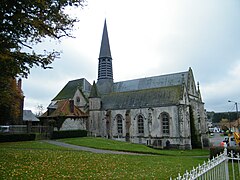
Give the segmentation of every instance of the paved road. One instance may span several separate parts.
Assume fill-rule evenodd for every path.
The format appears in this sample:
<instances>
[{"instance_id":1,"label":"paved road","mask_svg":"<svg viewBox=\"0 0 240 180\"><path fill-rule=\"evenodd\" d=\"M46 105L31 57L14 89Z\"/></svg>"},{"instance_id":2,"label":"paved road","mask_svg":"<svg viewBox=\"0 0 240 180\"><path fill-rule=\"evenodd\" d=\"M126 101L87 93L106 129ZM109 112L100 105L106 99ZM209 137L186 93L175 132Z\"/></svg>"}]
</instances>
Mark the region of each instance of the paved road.
<instances>
[{"instance_id":1,"label":"paved road","mask_svg":"<svg viewBox=\"0 0 240 180\"><path fill-rule=\"evenodd\" d=\"M56 145L69 148L76 150L86 151L94 153L107 154L120 154L137 155L150 155L148 154L133 153L129 152L116 151L106 150L98 149L86 147L75 145L69 144L62 142L51 140L42 140L45 142Z\"/></svg>"},{"instance_id":2,"label":"paved road","mask_svg":"<svg viewBox=\"0 0 240 180\"><path fill-rule=\"evenodd\" d=\"M220 133L214 133L214 137L213 135L210 139L209 137L210 143L214 146L220 146L220 143L224 140L224 136L221 136Z\"/></svg>"}]
</instances>

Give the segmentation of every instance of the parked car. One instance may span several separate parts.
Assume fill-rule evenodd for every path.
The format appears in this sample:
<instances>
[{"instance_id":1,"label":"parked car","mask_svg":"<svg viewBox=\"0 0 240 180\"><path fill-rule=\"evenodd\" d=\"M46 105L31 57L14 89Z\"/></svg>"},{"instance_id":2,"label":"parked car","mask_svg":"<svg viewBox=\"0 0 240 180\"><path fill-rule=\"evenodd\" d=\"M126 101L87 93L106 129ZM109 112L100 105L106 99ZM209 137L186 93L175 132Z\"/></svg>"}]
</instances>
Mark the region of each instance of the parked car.
<instances>
[{"instance_id":1,"label":"parked car","mask_svg":"<svg viewBox=\"0 0 240 180\"><path fill-rule=\"evenodd\" d=\"M227 147L227 143L223 141L220 143L221 148L222 147Z\"/></svg>"},{"instance_id":2,"label":"parked car","mask_svg":"<svg viewBox=\"0 0 240 180\"><path fill-rule=\"evenodd\" d=\"M234 136L228 136L230 137L226 136L227 137L224 137L223 143L224 141L227 145L228 146L232 147L236 147L236 142Z\"/></svg>"},{"instance_id":3,"label":"parked car","mask_svg":"<svg viewBox=\"0 0 240 180\"><path fill-rule=\"evenodd\" d=\"M0 126L0 133L5 133L9 132L9 126Z\"/></svg>"}]
</instances>

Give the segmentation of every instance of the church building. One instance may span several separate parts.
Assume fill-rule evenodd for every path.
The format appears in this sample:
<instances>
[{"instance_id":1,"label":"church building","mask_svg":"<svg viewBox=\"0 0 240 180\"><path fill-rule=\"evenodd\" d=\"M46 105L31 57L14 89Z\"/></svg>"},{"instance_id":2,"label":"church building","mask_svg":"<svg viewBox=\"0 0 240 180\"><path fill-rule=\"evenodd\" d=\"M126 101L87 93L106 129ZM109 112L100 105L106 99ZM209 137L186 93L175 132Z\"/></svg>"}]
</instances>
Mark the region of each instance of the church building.
<instances>
[{"instance_id":1,"label":"church building","mask_svg":"<svg viewBox=\"0 0 240 180\"><path fill-rule=\"evenodd\" d=\"M74 129L87 129L90 136L98 136L128 142L144 144L154 147L163 148L168 148L191 149L194 147L202 147L208 145L208 141L205 110L198 83L196 86L192 69L190 68L186 71L170 74L136 79L118 82L113 82L113 74L112 59L108 35L106 20L105 19L98 63L98 80L91 85L85 78L69 81L66 85L52 101L48 108L48 110L40 119L46 122L52 119L56 121L61 120L57 128L59 130ZM58 113L64 109L63 106L65 106L65 112ZM69 105L69 110L66 109Z\"/></svg>"}]
</instances>

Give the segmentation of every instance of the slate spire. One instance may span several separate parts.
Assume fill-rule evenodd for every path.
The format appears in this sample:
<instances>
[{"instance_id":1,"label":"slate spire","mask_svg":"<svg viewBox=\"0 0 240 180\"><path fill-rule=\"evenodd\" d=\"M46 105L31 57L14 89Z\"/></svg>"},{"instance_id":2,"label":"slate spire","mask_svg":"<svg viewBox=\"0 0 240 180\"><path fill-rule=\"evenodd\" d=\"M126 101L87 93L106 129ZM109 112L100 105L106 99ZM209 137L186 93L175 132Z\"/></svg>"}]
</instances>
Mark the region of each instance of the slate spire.
<instances>
[{"instance_id":1,"label":"slate spire","mask_svg":"<svg viewBox=\"0 0 240 180\"><path fill-rule=\"evenodd\" d=\"M104 79L113 80L112 60L110 48L108 35L106 19L105 19L103 31L101 44L99 57L98 74L98 80Z\"/></svg>"},{"instance_id":2,"label":"slate spire","mask_svg":"<svg viewBox=\"0 0 240 180\"><path fill-rule=\"evenodd\" d=\"M99 58L111 58L111 54L109 42L107 27L106 19L105 18L103 31L101 45L100 51Z\"/></svg>"}]
</instances>

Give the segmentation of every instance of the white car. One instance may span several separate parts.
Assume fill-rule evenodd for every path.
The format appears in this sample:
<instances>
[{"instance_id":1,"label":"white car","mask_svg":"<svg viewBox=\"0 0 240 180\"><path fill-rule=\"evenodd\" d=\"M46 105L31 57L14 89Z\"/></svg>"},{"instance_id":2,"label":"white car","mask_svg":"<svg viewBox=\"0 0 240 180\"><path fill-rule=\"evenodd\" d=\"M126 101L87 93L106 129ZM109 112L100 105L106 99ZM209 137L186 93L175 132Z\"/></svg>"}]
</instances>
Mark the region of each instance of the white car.
<instances>
[{"instance_id":1,"label":"white car","mask_svg":"<svg viewBox=\"0 0 240 180\"><path fill-rule=\"evenodd\" d=\"M0 133L5 133L9 132L9 126L0 126Z\"/></svg>"}]
</instances>

